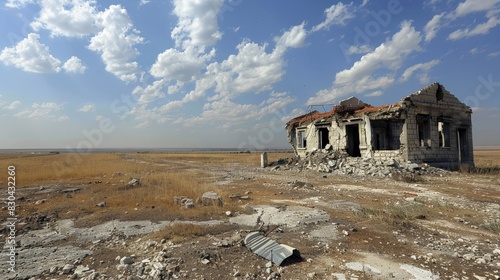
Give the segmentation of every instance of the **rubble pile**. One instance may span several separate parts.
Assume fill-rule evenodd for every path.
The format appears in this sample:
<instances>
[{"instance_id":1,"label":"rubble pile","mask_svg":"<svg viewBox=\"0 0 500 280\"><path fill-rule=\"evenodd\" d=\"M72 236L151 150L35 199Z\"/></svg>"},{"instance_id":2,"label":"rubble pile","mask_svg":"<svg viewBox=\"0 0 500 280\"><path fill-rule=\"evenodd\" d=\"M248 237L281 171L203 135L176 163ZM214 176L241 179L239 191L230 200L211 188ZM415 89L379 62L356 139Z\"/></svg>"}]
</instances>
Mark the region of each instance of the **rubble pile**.
<instances>
[{"instance_id":1,"label":"rubble pile","mask_svg":"<svg viewBox=\"0 0 500 280\"><path fill-rule=\"evenodd\" d=\"M288 165L299 170L311 170L338 175L373 176L382 178L387 177L392 177L396 176L412 178L419 175L433 175L442 176L448 173L448 171L430 166L427 164L418 164L410 162L401 162L393 159L381 160L377 160L369 158L355 157L350 157L345 151L336 151L329 149L317 149L306 153L306 157L298 159L293 159L288 161Z\"/></svg>"}]
</instances>

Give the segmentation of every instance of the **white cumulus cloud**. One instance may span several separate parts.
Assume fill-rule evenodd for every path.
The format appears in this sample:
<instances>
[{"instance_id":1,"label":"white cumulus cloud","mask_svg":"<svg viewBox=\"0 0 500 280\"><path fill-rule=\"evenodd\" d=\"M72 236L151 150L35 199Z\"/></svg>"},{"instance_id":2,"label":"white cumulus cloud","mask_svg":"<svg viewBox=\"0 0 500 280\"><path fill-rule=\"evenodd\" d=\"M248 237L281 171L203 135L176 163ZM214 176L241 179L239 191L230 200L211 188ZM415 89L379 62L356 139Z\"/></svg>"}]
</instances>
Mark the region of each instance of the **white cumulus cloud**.
<instances>
[{"instance_id":1,"label":"white cumulus cloud","mask_svg":"<svg viewBox=\"0 0 500 280\"><path fill-rule=\"evenodd\" d=\"M52 36L60 36L77 37L85 36L99 32L97 12L95 8L96 1L94 0L87 1L81 0L41 0L39 2L41 9L39 15L31 25L35 31L42 29L50 30Z\"/></svg>"},{"instance_id":2,"label":"white cumulus cloud","mask_svg":"<svg viewBox=\"0 0 500 280\"><path fill-rule=\"evenodd\" d=\"M442 18L446 14L442 13L440 14L432 16L434 17L425 25L424 29L425 33L425 41L428 42L432 40L436 36L437 32L441 29L442 25L441 20L442 22Z\"/></svg>"},{"instance_id":3,"label":"white cumulus cloud","mask_svg":"<svg viewBox=\"0 0 500 280\"><path fill-rule=\"evenodd\" d=\"M66 72L72 73L83 74L86 70L86 66L82 64L81 60L77 57L75 56L73 56L65 62L62 67Z\"/></svg>"},{"instance_id":4,"label":"white cumulus cloud","mask_svg":"<svg viewBox=\"0 0 500 280\"><path fill-rule=\"evenodd\" d=\"M454 17L459 17L464 16L471 13L491 10L495 8L499 8L500 0L465 0L464 2L460 3L452 14L451 16Z\"/></svg>"},{"instance_id":5,"label":"white cumulus cloud","mask_svg":"<svg viewBox=\"0 0 500 280\"><path fill-rule=\"evenodd\" d=\"M26 5L34 2L34 0L7 0L5 6L9 8L20 8Z\"/></svg>"},{"instance_id":6,"label":"white cumulus cloud","mask_svg":"<svg viewBox=\"0 0 500 280\"><path fill-rule=\"evenodd\" d=\"M500 19L494 16L493 16L488 19L488 21L477 25L473 28L471 29L467 28L463 29L459 29L449 34L448 39L452 40L456 40L460 39L474 36L487 34L490 30L500 24Z\"/></svg>"},{"instance_id":7,"label":"white cumulus cloud","mask_svg":"<svg viewBox=\"0 0 500 280\"><path fill-rule=\"evenodd\" d=\"M80 109L77 110L80 112L90 112L95 111L96 108L95 105L91 104L87 104L83 105Z\"/></svg>"},{"instance_id":8,"label":"white cumulus cloud","mask_svg":"<svg viewBox=\"0 0 500 280\"><path fill-rule=\"evenodd\" d=\"M406 69L403 73L400 79L401 82L404 82L408 80L414 73L419 72L418 76L421 83L423 84L427 84L431 81L430 80L428 72L435 66L439 63L439 59L437 59L424 63L419 63L412 66Z\"/></svg>"},{"instance_id":9,"label":"white cumulus cloud","mask_svg":"<svg viewBox=\"0 0 500 280\"><path fill-rule=\"evenodd\" d=\"M62 69L60 68L61 62L50 54L49 48L45 45L39 42L40 36L34 33L30 33L26 38L22 40L14 47L5 47L0 54L0 61L7 65L12 65L27 72L42 73L47 73L58 72Z\"/></svg>"},{"instance_id":10,"label":"white cumulus cloud","mask_svg":"<svg viewBox=\"0 0 500 280\"><path fill-rule=\"evenodd\" d=\"M353 9L352 4L346 5L341 2L332 5L324 11L326 18L324 21L317 25L312 28L312 32L318 31L324 29L328 30L331 25L344 25L350 19L354 17L354 7ZM362 5L366 4L364 1Z\"/></svg>"},{"instance_id":11,"label":"white cumulus cloud","mask_svg":"<svg viewBox=\"0 0 500 280\"><path fill-rule=\"evenodd\" d=\"M361 46L351 45L347 50L347 54L351 55L352 54L364 54L368 53L372 51L371 47L368 45L359 45Z\"/></svg>"},{"instance_id":12,"label":"white cumulus cloud","mask_svg":"<svg viewBox=\"0 0 500 280\"><path fill-rule=\"evenodd\" d=\"M133 28L132 22L125 9L118 5L110 5L104 12L100 13L100 22L102 29L98 34L91 38L88 48L93 51L101 53L101 57L106 66L106 70L126 82L132 82L137 80L138 70L138 63L132 60L138 55L138 51L134 46L143 42L143 38L139 35L139 31Z\"/></svg>"},{"instance_id":13,"label":"white cumulus cloud","mask_svg":"<svg viewBox=\"0 0 500 280\"><path fill-rule=\"evenodd\" d=\"M45 103L33 103L31 107L24 110L16 114L15 116L19 117L32 119L37 120L63 120L68 118L65 116L59 116L55 113L59 111L64 108L64 104L59 104L52 102L47 102Z\"/></svg>"},{"instance_id":14,"label":"white cumulus cloud","mask_svg":"<svg viewBox=\"0 0 500 280\"><path fill-rule=\"evenodd\" d=\"M8 105L3 107L3 109L8 110L14 110L19 107L20 104L21 106L21 101L16 101L12 102L12 103Z\"/></svg>"},{"instance_id":15,"label":"white cumulus cloud","mask_svg":"<svg viewBox=\"0 0 500 280\"><path fill-rule=\"evenodd\" d=\"M211 46L221 39L222 34L219 30L217 19L217 15L223 3L223 0L206 0L202 1L196 0L173 0L174 8L173 12L178 18L177 26L171 31L171 37L176 41L176 46L185 49L190 46L203 48L207 46Z\"/></svg>"},{"instance_id":16,"label":"white cumulus cloud","mask_svg":"<svg viewBox=\"0 0 500 280\"><path fill-rule=\"evenodd\" d=\"M410 21L404 21L401 25L401 29L389 39L376 48L373 52L367 54L361 57L359 61L355 62L351 68L343 70L337 73L331 89L327 89L317 92L315 96L310 98L307 103L315 105L329 103L339 98L357 93L362 93L368 91L375 91L386 88L395 82L394 72L399 69L410 54L421 49L419 45L422 39L420 32L416 31ZM380 69L387 70L387 74L380 76L375 75Z\"/></svg>"},{"instance_id":17,"label":"white cumulus cloud","mask_svg":"<svg viewBox=\"0 0 500 280\"><path fill-rule=\"evenodd\" d=\"M183 82L187 82L199 75L201 70L206 67L205 62L208 57L199 56L191 49L184 51L179 51L175 49L167 49L167 50L159 54L155 63L151 68L150 73L157 78L164 78L168 80L177 80Z\"/></svg>"},{"instance_id":18,"label":"white cumulus cloud","mask_svg":"<svg viewBox=\"0 0 500 280\"><path fill-rule=\"evenodd\" d=\"M305 40L307 36L307 32L305 29L305 21L301 24L296 26L294 26L291 28L278 38L276 40L278 45L282 45L286 47L298 48L303 47L304 43Z\"/></svg>"}]
</instances>

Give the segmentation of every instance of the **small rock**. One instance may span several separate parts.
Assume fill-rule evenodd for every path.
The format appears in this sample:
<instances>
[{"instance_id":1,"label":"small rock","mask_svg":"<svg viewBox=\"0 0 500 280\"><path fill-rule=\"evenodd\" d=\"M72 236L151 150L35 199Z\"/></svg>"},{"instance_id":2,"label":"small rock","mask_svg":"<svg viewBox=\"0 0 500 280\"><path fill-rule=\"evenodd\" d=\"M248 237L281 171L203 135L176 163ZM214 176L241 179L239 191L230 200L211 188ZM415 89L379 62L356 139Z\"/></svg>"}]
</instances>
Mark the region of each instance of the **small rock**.
<instances>
[{"instance_id":1,"label":"small rock","mask_svg":"<svg viewBox=\"0 0 500 280\"><path fill-rule=\"evenodd\" d=\"M153 263L152 265L156 270L161 271L165 269L165 267L162 263L158 262Z\"/></svg>"},{"instance_id":2,"label":"small rock","mask_svg":"<svg viewBox=\"0 0 500 280\"><path fill-rule=\"evenodd\" d=\"M202 259L201 262L201 263L206 265L210 263L210 260L206 259Z\"/></svg>"},{"instance_id":3,"label":"small rock","mask_svg":"<svg viewBox=\"0 0 500 280\"><path fill-rule=\"evenodd\" d=\"M59 267L55 266L54 266L50 268L49 272L50 274L54 274L58 271Z\"/></svg>"},{"instance_id":4,"label":"small rock","mask_svg":"<svg viewBox=\"0 0 500 280\"><path fill-rule=\"evenodd\" d=\"M462 258L466 260L471 260L476 256L473 254L464 254Z\"/></svg>"},{"instance_id":5,"label":"small rock","mask_svg":"<svg viewBox=\"0 0 500 280\"><path fill-rule=\"evenodd\" d=\"M64 274L70 274L73 269L74 269L74 265L70 264L67 264L63 267L62 272Z\"/></svg>"},{"instance_id":6,"label":"small rock","mask_svg":"<svg viewBox=\"0 0 500 280\"><path fill-rule=\"evenodd\" d=\"M129 187L138 186L142 185L141 184L140 179L134 179L136 178L132 179L131 179L128 184Z\"/></svg>"},{"instance_id":7,"label":"small rock","mask_svg":"<svg viewBox=\"0 0 500 280\"><path fill-rule=\"evenodd\" d=\"M74 271L74 274L80 277L86 274L89 274L93 272L93 271L90 270L89 267L81 265L80 265L76 267Z\"/></svg>"},{"instance_id":8,"label":"small rock","mask_svg":"<svg viewBox=\"0 0 500 280\"><path fill-rule=\"evenodd\" d=\"M101 207L105 207L106 206L106 202L101 202L96 205L96 206Z\"/></svg>"},{"instance_id":9,"label":"small rock","mask_svg":"<svg viewBox=\"0 0 500 280\"><path fill-rule=\"evenodd\" d=\"M130 257L124 257L120 259L120 264L125 265L131 264L133 263L133 259Z\"/></svg>"},{"instance_id":10,"label":"small rock","mask_svg":"<svg viewBox=\"0 0 500 280\"><path fill-rule=\"evenodd\" d=\"M223 204L221 197L216 193L214 192L205 192L202 196L202 203L204 206L208 206L213 205L222 206Z\"/></svg>"},{"instance_id":11,"label":"small rock","mask_svg":"<svg viewBox=\"0 0 500 280\"><path fill-rule=\"evenodd\" d=\"M486 264L486 260L483 258L477 258L475 261L475 263L480 264Z\"/></svg>"},{"instance_id":12,"label":"small rock","mask_svg":"<svg viewBox=\"0 0 500 280\"><path fill-rule=\"evenodd\" d=\"M271 268L272 266L272 262L270 261L266 263L265 266L267 268Z\"/></svg>"},{"instance_id":13,"label":"small rock","mask_svg":"<svg viewBox=\"0 0 500 280\"><path fill-rule=\"evenodd\" d=\"M227 211L225 212L226 216L231 217L232 216L232 212L231 211Z\"/></svg>"}]
</instances>

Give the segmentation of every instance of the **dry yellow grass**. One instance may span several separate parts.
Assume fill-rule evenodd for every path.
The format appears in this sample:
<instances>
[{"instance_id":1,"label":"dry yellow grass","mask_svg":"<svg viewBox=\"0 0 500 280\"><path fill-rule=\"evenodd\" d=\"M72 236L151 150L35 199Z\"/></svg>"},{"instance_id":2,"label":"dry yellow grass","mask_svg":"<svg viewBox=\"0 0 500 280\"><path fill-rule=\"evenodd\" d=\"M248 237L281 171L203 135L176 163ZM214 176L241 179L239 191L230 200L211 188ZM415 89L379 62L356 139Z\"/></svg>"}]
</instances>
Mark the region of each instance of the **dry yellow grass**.
<instances>
[{"instance_id":1,"label":"dry yellow grass","mask_svg":"<svg viewBox=\"0 0 500 280\"><path fill-rule=\"evenodd\" d=\"M116 172L126 173L132 176L143 174L147 167L124 159L119 154L60 154L34 155L28 156L23 154L8 157L3 155L0 160L0 168L5 171L10 164L16 167L18 187L65 182L72 183L81 182L91 180L101 180L105 175L109 176Z\"/></svg>"},{"instance_id":2,"label":"dry yellow grass","mask_svg":"<svg viewBox=\"0 0 500 280\"><path fill-rule=\"evenodd\" d=\"M146 154L140 155L145 158L169 160L190 161L196 162L202 164L219 164L230 163L251 164L256 166L260 165L260 159L261 153L231 153L168 153L150 154ZM291 157L295 154L286 152L282 153L275 153L268 153L268 161L270 162L278 160L280 158Z\"/></svg>"},{"instance_id":3,"label":"dry yellow grass","mask_svg":"<svg viewBox=\"0 0 500 280\"><path fill-rule=\"evenodd\" d=\"M198 170L194 171L188 167L195 162L199 166L206 164L224 164L255 160L255 165L259 164L259 155L250 153L250 160L247 154L209 154L88 154L78 155L72 154L28 155L24 154L0 156L0 167L7 171L7 166L12 165L16 166L16 177L19 188L32 186L57 184L69 187L79 187L79 191L69 194L54 192L47 195L36 195L29 198L35 200L46 199L45 203L37 205L25 203L23 209L28 213L56 213L59 218L77 218L79 226L86 226L114 219L143 219L164 220L179 219L200 220L225 218L225 211L240 211L238 202L228 198L235 191L232 187L215 185L217 178ZM185 209L175 204L174 196L185 196L195 200L203 195L205 191L216 191L223 199L224 203L223 207L197 205L192 209ZM130 178L141 178L142 185L138 187L125 187ZM95 207L98 202L106 202L106 208ZM123 175L114 177L110 175L118 172Z\"/></svg>"},{"instance_id":4,"label":"dry yellow grass","mask_svg":"<svg viewBox=\"0 0 500 280\"><path fill-rule=\"evenodd\" d=\"M486 175L491 176L498 178L500 177L500 150L482 150L478 151L474 151L475 164L476 168L475 167L474 173Z\"/></svg>"},{"instance_id":5,"label":"dry yellow grass","mask_svg":"<svg viewBox=\"0 0 500 280\"><path fill-rule=\"evenodd\" d=\"M474 150L475 162L476 166L482 167L491 166L500 166L500 150L476 150L475 152Z\"/></svg>"}]
</instances>

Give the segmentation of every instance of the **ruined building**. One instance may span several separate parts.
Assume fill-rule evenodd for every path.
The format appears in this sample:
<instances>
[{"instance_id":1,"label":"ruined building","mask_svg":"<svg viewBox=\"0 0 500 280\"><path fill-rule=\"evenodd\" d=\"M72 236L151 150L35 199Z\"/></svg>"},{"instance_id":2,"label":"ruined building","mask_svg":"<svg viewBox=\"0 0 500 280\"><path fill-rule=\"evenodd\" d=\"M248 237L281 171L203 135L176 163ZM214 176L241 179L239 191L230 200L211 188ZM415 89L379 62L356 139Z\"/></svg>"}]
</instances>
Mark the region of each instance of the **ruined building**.
<instances>
[{"instance_id":1,"label":"ruined building","mask_svg":"<svg viewBox=\"0 0 500 280\"><path fill-rule=\"evenodd\" d=\"M404 98L396 104L375 107L365 103L354 97L344 100L327 112L322 113L315 111L294 118L287 123L288 140L297 155L303 158L308 152L325 148L347 153L351 157L363 157L381 161L393 159L397 161L410 161L416 163L427 163L431 165L451 168L455 168L462 164L473 166L473 154L471 116L472 110L448 91L439 83L434 83Z\"/></svg>"}]
</instances>

